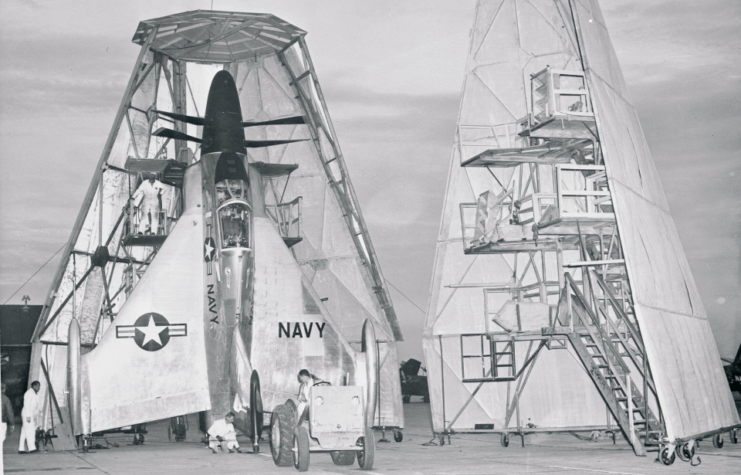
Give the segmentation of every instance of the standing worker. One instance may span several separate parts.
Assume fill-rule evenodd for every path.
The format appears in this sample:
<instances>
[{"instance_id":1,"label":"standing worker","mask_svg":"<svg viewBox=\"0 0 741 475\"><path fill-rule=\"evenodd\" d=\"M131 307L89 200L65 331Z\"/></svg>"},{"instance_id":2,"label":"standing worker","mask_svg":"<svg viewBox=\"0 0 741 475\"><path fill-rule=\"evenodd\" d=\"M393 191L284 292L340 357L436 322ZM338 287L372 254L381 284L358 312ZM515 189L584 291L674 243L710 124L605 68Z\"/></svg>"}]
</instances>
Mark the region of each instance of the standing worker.
<instances>
[{"instance_id":1,"label":"standing worker","mask_svg":"<svg viewBox=\"0 0 741 475\"><path fill-rule=\"evenodd\" d=\"M5 438L8 427L11 434L14 430L14 413L11 401L5 394L6 390L6 384L2 383L1 387L2 393L2 423L4 424L2 427L2 440L6 439Z\"/></svg>"},{"instance_id":2,"label":"standing worker","mask_svg":"<svg viewBox=\"0 0 741 475\"><path fill-rule=\"evenodd\" d=\"M241 453L236 437L236 432L233 425L234 413L230 412L226 414L224 419L216 420L208 430L209 442L209 447L214 455L216 452L216 448L221 446L223 452L223 443L225 442L229 453L233 453L235 448L236 451Z\"/></svg>"},{"instance_id":3,"label":"standing worker","mask_svg":"<svg viewBox=\"0 0 741 475\"><path fill-rule=\"evenodd\" d=\"M139 227L144 222L146 223L145 230L145 234L157 234L159 227L159 221L161 205L161 195L165 188L163 184L157 180L155 174L151 174L140 185L132 197L135 203L140 200L138 205L140 214Z\"/></svg>"},{"instance_id":4,"label":"standing worker","mask_svg":"<svg viewBox=\"0 0 741 475\"><path fill-rule=\"evenodd\" d=\"M35 438L37 426L37 416L39 409L39 399L37 394L40 389L40 383L37 381L32 381L30 390L29 388L24 395L24 405L21 412L22 422L22 427L20 435L19 450L19 454L36 452ZM25 448L26 443L28 448L27 453Z\"/></svg>"}]
</instances>

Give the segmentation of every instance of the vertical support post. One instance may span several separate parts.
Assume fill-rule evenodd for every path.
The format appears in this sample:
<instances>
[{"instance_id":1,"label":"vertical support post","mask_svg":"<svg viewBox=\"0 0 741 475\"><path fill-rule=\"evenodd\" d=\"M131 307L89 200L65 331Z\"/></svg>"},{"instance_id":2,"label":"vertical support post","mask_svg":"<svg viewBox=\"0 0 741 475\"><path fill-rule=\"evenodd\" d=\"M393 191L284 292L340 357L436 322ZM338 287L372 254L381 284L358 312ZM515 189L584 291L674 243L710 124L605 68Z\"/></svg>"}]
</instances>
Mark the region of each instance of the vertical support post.
<instances>
[{"instance_id":1,"label":"vertical support post","mask_svg":"<svg viewBox=\"0 0 741 475\"><path fill-rule=\"evenodd\" d=\"M445 432L446 419L445 402L445 395L444 372L444 367L445 363L444 361L443 350L442 335L438 335L440 350L441 377L442 399L442 405L443 427L443 435Z\"/></svg>"},{"instance_id":2,"label":"vertical support post","mask_svg":"<svg viewBox=\"0 0 741 475\"><path fill-rule=\"evenodd\" d=\"M632 385L631 378L630 374L626 374L626 388L627 404L628 416L629 436L632 446L636 445L634 426L633 402L632 397Z\"/></svg>"},{"instance_id":3,"label":"vertical support post","mask_svg":"<svg viewBox=\"0 0 741 475\"><path fill-rule=\"evenodd\" d=\"M547 286L546 282L547 278L546 273L546 265L545 250L541 250L541 278L539 291L540 295L540 299L542 303L548 303L547 290Z\"/></svg>"},{"instance_id":4,"label":"vertical support post","mask_svg":"<svg viewBox=\"0 0 741 475\"><path fill-rule=\"evenodd\" d=\"M178 114L187 115L187 91L186 62L178 60L171 60L173 75L173 112ZM187 141L181 140L175 140L174 145L177 160L188 166ZM174 130L183 133L187 133L187 123L176 120L174 124Z\"/></svg>"}]
</instances>

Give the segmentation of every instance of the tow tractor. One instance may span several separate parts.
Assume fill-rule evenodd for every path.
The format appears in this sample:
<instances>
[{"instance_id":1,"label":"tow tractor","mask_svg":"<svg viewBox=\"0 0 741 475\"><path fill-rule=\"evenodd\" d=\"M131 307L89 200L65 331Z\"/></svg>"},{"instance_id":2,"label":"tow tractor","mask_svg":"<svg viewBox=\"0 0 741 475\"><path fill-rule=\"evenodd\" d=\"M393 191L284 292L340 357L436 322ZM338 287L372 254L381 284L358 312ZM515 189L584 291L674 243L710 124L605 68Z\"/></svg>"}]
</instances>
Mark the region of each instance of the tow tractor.
<instances>
[{"instance_id":1,"label":"tow tractor","mask_svg":"<svg viewBox=\"0 0 741 475\"><path fill-rule=\"evenodd\" d=\"M375 413L378 357L374 330L371 322L367 319L363 328L362 349L365 354L366 386L343 386L317 385L310 388L310 396L306 409L298 416L296 403L290 399L275 408L272 414L270 444L274 463L279 466L289 466L293 464L298 471L308 471L311 452L329 452L335 465L353 465L356 458L361 469L370 470L374 466L375 442L372 427L372 420Z\"/></svg>"}]
</instances>

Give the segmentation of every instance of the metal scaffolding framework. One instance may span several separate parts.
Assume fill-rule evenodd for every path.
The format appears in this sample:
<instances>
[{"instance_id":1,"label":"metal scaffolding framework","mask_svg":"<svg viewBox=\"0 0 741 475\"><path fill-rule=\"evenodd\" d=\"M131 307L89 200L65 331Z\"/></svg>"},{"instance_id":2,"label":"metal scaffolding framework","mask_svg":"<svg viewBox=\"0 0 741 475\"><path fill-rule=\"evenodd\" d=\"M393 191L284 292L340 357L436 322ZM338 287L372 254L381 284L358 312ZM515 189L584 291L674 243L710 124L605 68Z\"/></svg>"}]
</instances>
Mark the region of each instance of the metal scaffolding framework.
<instances>
[{"instance_id":1,"label":"metal scaffolding framework","mask_svg":"<svg viewBox=\"0 0 741 475\"><path fill-rule=\"evenodd\" d=\"M434 432L441 438L456 432L492 432L500 434L504 446L511 436L542 432L600 430L624 435L637 455L644 455L648 447L659 448L666 464L676 445L691 450L693 440L735 428L741 423L726 383L715 342L675 228L638 119L629 97L597 0L479 0L476 11L441 224L423 342L430 383Z\"/></svg>"}]
</instances>

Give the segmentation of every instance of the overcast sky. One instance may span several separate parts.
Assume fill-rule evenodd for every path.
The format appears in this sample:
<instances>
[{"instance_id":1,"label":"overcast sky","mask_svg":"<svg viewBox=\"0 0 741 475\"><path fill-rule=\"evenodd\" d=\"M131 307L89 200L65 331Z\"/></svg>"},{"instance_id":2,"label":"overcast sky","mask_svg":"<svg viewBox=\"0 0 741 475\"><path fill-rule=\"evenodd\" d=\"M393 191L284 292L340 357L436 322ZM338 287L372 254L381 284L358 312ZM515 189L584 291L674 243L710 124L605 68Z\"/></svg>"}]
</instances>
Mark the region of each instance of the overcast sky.
<instances>
[{"instance_id":1,"label":"overcast sky","mask_svg":"<svg viewBox=\"0 0 741 475\"><path fill-rule=\"evenodd\" d=\"M426 308L434 255L475 0L418 1L378 0L364 2L303 0L239 1L214 0L214 9L272 13L309 32L307 41L385 277L421 308ZM2 0L0 4L0 304L67 241L140 48L130 42L139 21L212 6L210 0L188 1L129 0L125 2ZM741 222L741 5L738 0L657 0L645 1L603 0L604 15L720 349L722 355L733 355L741 340L741 271L739 266ZM392 295L406 340L400 347L400 358L420 357L423 313L392 288ZM26 293L34 304L42 304L59 261L54 259L7 303L19 304Z\"/></svg>"}]
</instances>

